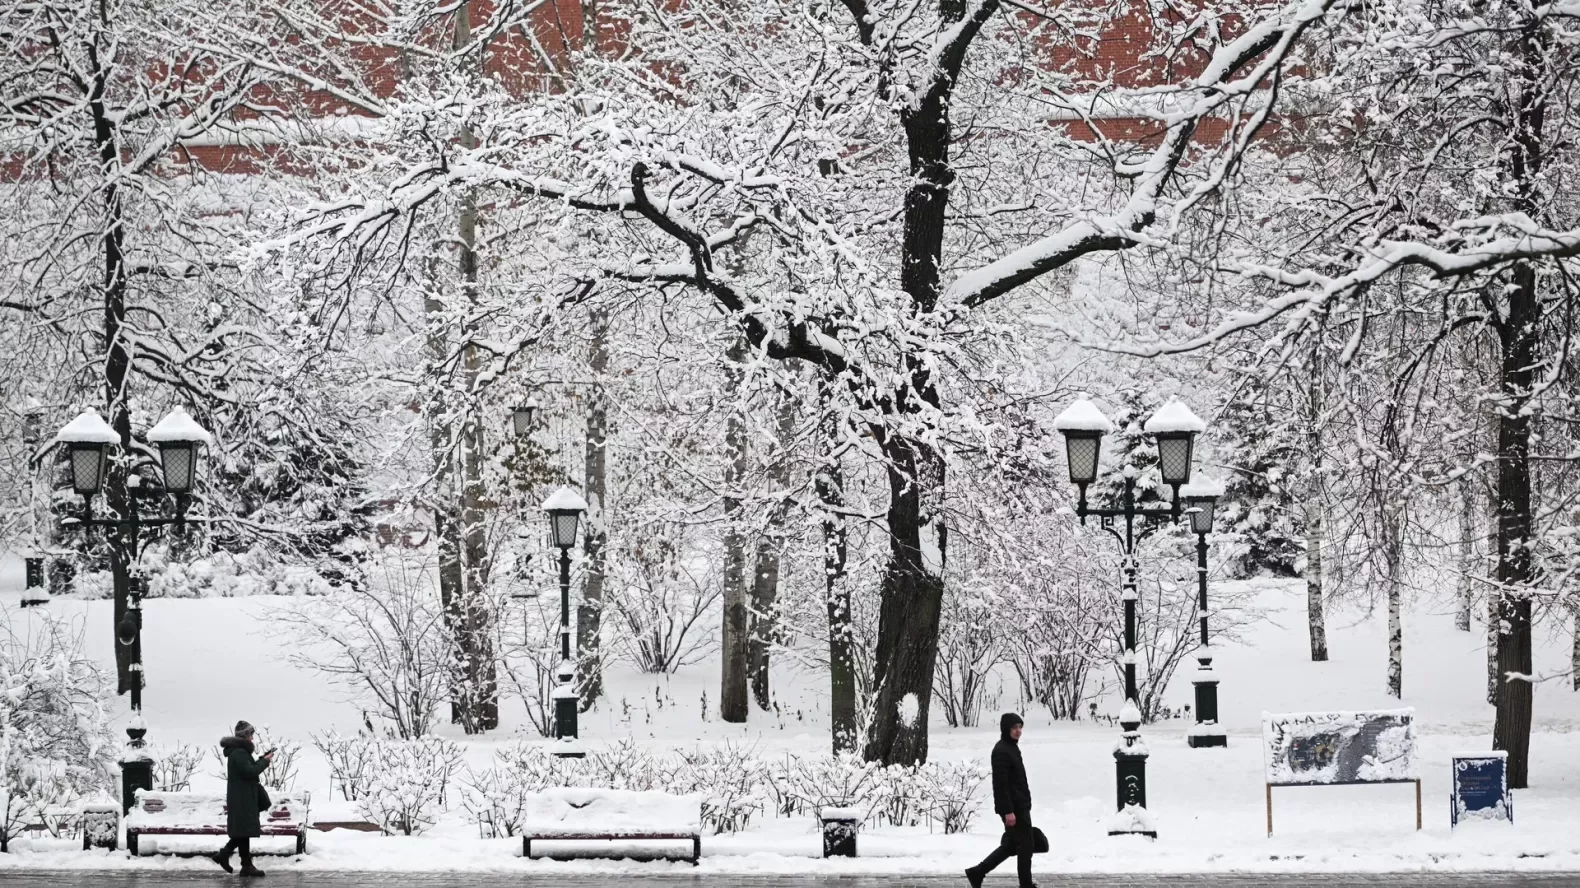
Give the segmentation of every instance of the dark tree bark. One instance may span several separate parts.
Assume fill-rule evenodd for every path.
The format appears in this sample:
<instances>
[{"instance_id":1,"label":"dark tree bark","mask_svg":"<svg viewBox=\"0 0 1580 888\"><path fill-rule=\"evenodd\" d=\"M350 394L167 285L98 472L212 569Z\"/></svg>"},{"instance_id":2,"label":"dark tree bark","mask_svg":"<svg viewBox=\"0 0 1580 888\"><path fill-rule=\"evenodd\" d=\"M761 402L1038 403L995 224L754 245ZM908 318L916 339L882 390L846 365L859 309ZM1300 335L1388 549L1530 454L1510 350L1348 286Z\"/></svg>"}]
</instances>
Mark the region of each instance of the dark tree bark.
<instances>
[{"instance_id":1,"label":"dark tree bark","mask_svg":"<svg viewBox=\"0 0 1580 888\"><path fill-rule=\"evenodd\" d=\"M741 489L747 470L747 433L742 409L732 403L726 425L726 460L723 506L725 524L723 588L723 617L721 629L721 679L720 716L725 722L744 723L748 716L747 645L748 626L747 611L746 539L742 526L744 509L741 498ZM739 394L742 371L740 366L745 354L745 339L736 336L730 347L725 363L726 397L730 401Z\"/></svg>"},{"instance_id":2,"label":"dark tree bark","mask_svg":"<svg viewBox=\"0 0 1580 888\"><path fill-rule=\"evenodd\" d=\"M788 494L791 477L790 450L795 431L796 403L789 392L780 392L776 408L776 435L778 451L774 456L769 471L778 499L769 509L766 531L758 542L751 594L750 635L748 647L748 670L753 697L757 705L765 711L771 709L770 676L770 652L777 635L776 609L780 580L781 555L786 541L785 525L790 505Z\"/></svg>"},{"instance_id":3,"label":"dark tree bark","mask_svg":"<svg viewBox=\"0 0 1580 888\"><path fill-rule=\"evenodd\" d=\"M127 516L130 504L126 480L132 449L130 406L131 355L124 335L129 280L125 254L125 208L118 175L121 163L116 125L105 99L114 58L101 58L100 47L92 43L85 48L90 80L87 103L94 128L94 137L103 183L100 192L102 201L103 317L105 359L103 377L107 421L120 437L120 466L107 468L104 489L105 505L112 516ZM115 528L106 532L114 595L111 636L128 610L130 583L136 555L135 530ZM126 694L145 679L132 670L132 646L112 642L117 666L117 694Z\"/></svg>"},{"instance_id":4,"label":"dark tree bark","mask_svg":"<svg viewBox=\"0 0 1580 888\"><path fill-rule=\"evenodd\" d=\"M835 754L857 752L858 731L856 698L857 681L851 624L851 595L846 579L848 547L840 451L841 423L837 412L832 409L832 381L823 375L819 380L819 463L814 481L822 509L823 565L828 624L831 691L830 700L832 747Z\"/></svg>"},{"instance_id":5,"label":"dark tree bark","mask_svg":"<svg viewBox=\"0 0 1580 888\"><path fill-rule=\"evenodd\" d=\"M1497 458L1497 581L1499 593L1498 685L1495 697L1494 749L1507 751L1509 788L1527 788L1533 699L1532 674L1532 604L1528 590L1534 578L1530 552L1533 532L1531 421L1526 409L1533 394L1542 312L1536 269L1529 261L1515 263L1505 292L1508 305L1496 323L1501 350ZM1544 218L1541 196L1548 50L1542 19L1528 11L1511 54L1516 59L1515 78L1519 88L1510 112L1513 126L1507 157L1507 178L1515 196L1515 208L1536 220Z\"/></svg>"}]
</instances>

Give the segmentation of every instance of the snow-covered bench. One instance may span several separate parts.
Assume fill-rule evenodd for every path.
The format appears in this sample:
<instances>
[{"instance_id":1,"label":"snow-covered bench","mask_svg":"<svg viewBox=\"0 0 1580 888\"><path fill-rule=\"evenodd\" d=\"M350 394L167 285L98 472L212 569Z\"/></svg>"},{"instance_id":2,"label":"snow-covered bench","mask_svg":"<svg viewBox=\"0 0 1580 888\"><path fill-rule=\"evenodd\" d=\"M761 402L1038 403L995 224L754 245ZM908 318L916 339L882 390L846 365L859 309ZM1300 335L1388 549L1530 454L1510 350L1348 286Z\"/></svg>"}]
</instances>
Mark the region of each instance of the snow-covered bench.
<instances>
[{"instance_id":1,"label":"snow-covered bench","mask_svg":"<svg viewBox=\"0 0 1580 888\"><path fill-rule=\"evenodd\" d=\"M528 796L523 831L523 856L531 860L533 840L673 841L690 840L692 852L689 860L694 864L700 861L701 797L693 795L677 796L664 793L584 788L564 788L548 790Z\"/></svg>"},{"instance_id":2,"label":"snow-covered bench","mask_svg":"<svg viewBox=\"0 0 1580 888\"><path fill-rule=\"evenodd\" d=\"M227 808L225 796L188 793L159 792L140 790L133 806L125 819L128 852L138 857L140 836L187 835L223 836L227 834ZM269 810L260 816L260 832L263 837L296 837L295 854L307 854L306 834L310 795L305 793L276 797Z\"/></svg>"}]
</instances>

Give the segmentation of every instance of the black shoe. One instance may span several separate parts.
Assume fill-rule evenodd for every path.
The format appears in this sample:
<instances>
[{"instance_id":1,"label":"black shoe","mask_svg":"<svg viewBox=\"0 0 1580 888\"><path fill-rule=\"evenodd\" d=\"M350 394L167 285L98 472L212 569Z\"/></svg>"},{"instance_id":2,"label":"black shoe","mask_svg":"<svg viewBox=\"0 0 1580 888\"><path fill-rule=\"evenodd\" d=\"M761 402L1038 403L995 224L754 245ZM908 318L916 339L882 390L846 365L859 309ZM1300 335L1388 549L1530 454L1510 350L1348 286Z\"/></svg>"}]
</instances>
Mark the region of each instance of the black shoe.
<instances>
[{"instance_id":1,"label":"black shoe","mask_svg":"<svg viewBox=\"0 0 1580 888\"><path fill-rule=\"evenodd\" d=\"M970 888L981 888L985 876L976 872L972 869L968 868L965 872Z\"/></svg>"},{"instance_id":2,"label":"black shoe","mask_svg":"<svg viewBox=\"0 0 1580 888\"><path fill-rule=\"evenodd\" d=\"M207 856L226 872L230 873L234 872L233 868L230 862L230 855L222 851Z\"/></svg>"},{"instance_id":3,"label":"black shoe","mask_svg":"<svg viewBox=\"0 0 1580 888\"><path fill-rule=\"evenodd\" d=\"M261 878L265 876L265 872L254 867L251 863L246 863L240 871L240 877L251 878Z\"/></svg>"}]
</instances>

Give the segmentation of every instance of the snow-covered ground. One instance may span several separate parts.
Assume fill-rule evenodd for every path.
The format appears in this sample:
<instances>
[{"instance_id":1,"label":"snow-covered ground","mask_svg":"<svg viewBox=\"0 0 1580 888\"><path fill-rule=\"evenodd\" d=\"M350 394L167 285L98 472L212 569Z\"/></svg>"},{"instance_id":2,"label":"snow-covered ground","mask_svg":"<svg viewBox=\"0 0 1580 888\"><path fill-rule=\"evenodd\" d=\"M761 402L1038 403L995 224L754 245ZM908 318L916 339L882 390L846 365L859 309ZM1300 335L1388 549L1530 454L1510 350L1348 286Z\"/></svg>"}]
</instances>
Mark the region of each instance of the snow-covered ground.
<instances>
[{"instance_id":1,"label":"snow-covered ground","mask_svg":"<svg viewBox=\"0 0 1580 888\"><path fill-rule=\"evenodd\" d=\"M1451 753L1490 748L1491 709L1482 699L1485 663L1480 631L1455 632L1451 615L1418 606L1405 615L1405 704L1418 710L1426 828L1416 833L1413 785L1275 789L1276 836L1266 838L1260 716L1263 711L1386 708L1401 706L1383 692L1386 655L1382 616L1339 610L1329 615L1330 662L1307 661L1302 586L1261 580L1254 589L1269 618L1217 652L1228 749L1192 750L1184 743L1185 721L1149 725L1149 803L1160 833L1158 841L1108 838L1103 830L1114 799L1111 752L1118 729L1087 723L1050 723L1045 713L1028 709L1024 751L1035 801L1034 820L1049 836L1054 850L1036 859L1039 871L1366 870L1429 869L1580 869L1580 699L1563 680L1538 685L1531 789L1516 793L1514 826L1475 825L1449 830L1448 763ZM148 601L144 637L149 684L144 700L152 741L212 744L240 717L307 745L297 787L328 799L328 768L311 748L310 734L332 728L353 732L362 717L343 689L293 665L269 615L289 598ZM608 699L582 721L582 736L591 744L629 737L660 750L750 739L765 757L786 751L816 753L827 749L824 679L809 670L785 669L775 676L780 712L741 728L716 721L717 666L704 664L666 678L619 671L610 676ZM761 818L742 834L704 838L703 872L956 872L984 855L997 836L987 801L972 833L948 837L921 829L881 828L862 834L858 860L820 860L820 837L806 820ZM313 832L309 857L276 867L314 869L603 871L690 865L607 861L522 861L516 840L481 840L458 810L421 838ZM24 841L0 866L203 868L209 863L159 856L137 860ZM91 654L110 664L109 602L64 600L47 605L54 613L82 620ZM995 728L950 729L938 722L931 737L934 759L985 758L996 736ZM469 763L485 765L499 744L532 735L507 711L502 731L466 746ZM1537 672L1557 672L1567 664L1569 638L1540 638ZM0 563L0 604L14 621L29 613L16 608L19 573ZM1183 669L1170 689L1170 704L1188 703L1190 669ZM993 702L983 722L1018 704L1011 691ZM205 764L194 788L219 789Z\"/></svg>"}]
</instances>

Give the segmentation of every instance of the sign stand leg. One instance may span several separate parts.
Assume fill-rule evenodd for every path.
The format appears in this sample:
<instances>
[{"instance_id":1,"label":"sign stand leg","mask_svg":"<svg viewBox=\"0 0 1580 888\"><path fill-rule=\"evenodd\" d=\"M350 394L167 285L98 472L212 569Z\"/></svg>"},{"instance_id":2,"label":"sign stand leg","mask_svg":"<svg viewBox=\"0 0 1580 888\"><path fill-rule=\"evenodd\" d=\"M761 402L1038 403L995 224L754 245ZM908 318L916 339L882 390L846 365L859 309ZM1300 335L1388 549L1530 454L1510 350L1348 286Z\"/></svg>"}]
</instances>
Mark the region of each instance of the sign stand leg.
<instances>
[{"instance_id":1,"label":"sign stand leg","mask_svg":"<svg viewBox=\"0 0 1580 888\"><path fill-rule=\"evenodd\" d=\"M1272 784L1268 783L1266 786L1266 810L1267 832L1268 837L1272 837L1273 831Z\"/></svg>"},{"instance_id":2,"label":"sign stand leg","mask_svg":"<svg viewBox=\"0 0 1580 888\"><path fill-rule=\"evenodd\" d=\"M1419 778L1415 780L1416 795L1416 828L1419 832L1422 828L1422 783Z\"/></svg>"}]
</instances>

